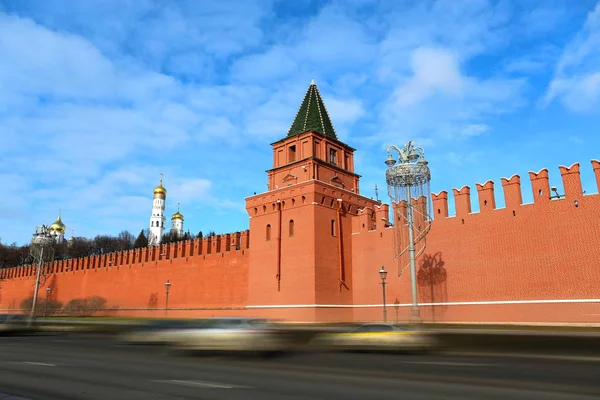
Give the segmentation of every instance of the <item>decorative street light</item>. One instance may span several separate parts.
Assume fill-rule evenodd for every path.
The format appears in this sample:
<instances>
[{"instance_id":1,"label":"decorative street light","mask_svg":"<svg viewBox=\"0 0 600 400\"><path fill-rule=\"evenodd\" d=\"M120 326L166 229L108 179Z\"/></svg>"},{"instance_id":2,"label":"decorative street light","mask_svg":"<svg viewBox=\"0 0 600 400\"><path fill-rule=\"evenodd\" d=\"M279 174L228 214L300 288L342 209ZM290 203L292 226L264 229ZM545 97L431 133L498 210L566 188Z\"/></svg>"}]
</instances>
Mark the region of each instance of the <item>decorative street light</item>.
<instances>
[{"instance_id":1,"label":"decorative street light","mask_svg":"<svg viewBox=\"0 0 600 400\"><path fill-rule=\"evenodd\" d=\"M379 275L381 279L383 302L383 321L387 323L386 297L386 294L385 289L386 283L385 281L387 276L387 272L384 267L383 265L380 271L379 270Z\"/></svg>"},{"instance_id":2,"label":"decorative street light","mask_svg":"<svg viewBox=\"0 0 600 400\"><path fill-rule=\"evenodd\" d=\"M169 292L171 285L171 283L168 279L165 284L166 296L165 316L165 318L167 317L168 309L168 300Z\"/></svg>"},{"instance_id":3,"label":"decorative street light","mask_svg":"<svg viewBox=\"0 0 600 400\"><path fill-rule=\"evenodd\" d=\"M38 293L40 284L40 280L42 273L42 267L45 262L52 261L54 256L54 251L55 239L50 233L48 228L44 224L41 227L37 227L32 239L30 249L30 253L34 260L38 262L33 300L33 301L28 324L32 325L35 313Z\"/></svg>"},{"instance_id":4,"label":"decorative street light","mask_svg":"<svg viewBox=\"0 0 600 400\"><path fill-rule=\"evenodd\" d=\"M48 304L49 296L51 292L52 289L49 287L47 287L46 290L46 300L45 305L44 318L47 318L47 314Z\"/></svg>"},{"instance_id":5,"label":"decorative street light","mask_svg":"<svg viewBox=\"0 0 600 400\"><path fill-rule=\"evenodd\" d=\"M386 180L388 187L388 193L393 203L400 204L400 202L406 202L406 216L402 213L399 207L394 207L395 213L394 219L395 233L394 237L397 254L396 260L408 250L412 295L411 322L421 322L420 312L418 304L418 298L416 272L416 259L425 248L424 243L417 255L416 244L424 239L431 226L430 182L431 178L428 163L425 159L423 148L415 146L413 141L409 141L402 149L392 145L387 148L388 157L385 163L388 167L386 171ZM403 247L405 229L408 231L408 246ZM414 212L420 213L419 223L415 227ZM398 161L391 154L394 149L398 154ZM406 219L406 229L403 224L398 223L400 219ZM413 204L413 198L418 200L416 210Z\"/></svg>"}]
</instances>

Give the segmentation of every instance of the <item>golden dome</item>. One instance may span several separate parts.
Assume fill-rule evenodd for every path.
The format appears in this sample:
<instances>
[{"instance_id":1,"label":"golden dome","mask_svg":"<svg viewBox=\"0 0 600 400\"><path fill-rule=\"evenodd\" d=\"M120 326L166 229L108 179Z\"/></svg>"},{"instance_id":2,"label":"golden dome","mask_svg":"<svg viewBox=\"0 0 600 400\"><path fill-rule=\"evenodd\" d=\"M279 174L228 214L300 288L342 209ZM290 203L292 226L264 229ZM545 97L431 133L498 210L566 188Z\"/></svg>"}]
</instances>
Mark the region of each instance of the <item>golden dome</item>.
<instances>
[{"instance_id":1,"label":"golden dome","mask_svg":"<svg viewBox=\"0 0 600 400\"><path fill-rule=\"evenodd\" d=\"M176 213L172 215L172 220L179 219L183 221L184 220L184 216L180 213L180 203L178 203L178 208Z\"/></svg>"},{"instance_id":2,"label":"golden dome","mask_svg":"<svg viewBox=\"0 0 600 400\"><path fill-rule=\"evenodd\" d=\"M166 197L167 193L167 190L163 187L162 182L162 172L159 185L154 189L154 195L162 195Z\"/></svg>"},{"instance_id":3,"label":"golden dome","mask_svg":"<svg viewBox=\"0 0 600 400\"><path fill-rule=\"evenodd\" d=\"M57 219L55 222L51 224L49 228L50 232L58 232L63 233L66 231L66 227L63 222L62 223L60 212Z\"/></svg>"},{"instance_id":4,"label":"golden dome","mask_svg":"<svg viewBox=\"0 0 600 400\"><path fill-rule=\"evenodd\" d=\"M161 194L165 196L166 196L167 192L167 191L161 184L154 189L154 194Z\"/></svg>"},{"instance_id":5,"label":"golden dome","mask_svg":"<svg viewBox=\"0 0 600 400\"><path fill-rule=\"evenodd\" d=\"M179 219L183 221L184 219L184 217L179 211L174 214L173 214L171 219L173 220L175 219Z\"/></svg>"}]
</instances>

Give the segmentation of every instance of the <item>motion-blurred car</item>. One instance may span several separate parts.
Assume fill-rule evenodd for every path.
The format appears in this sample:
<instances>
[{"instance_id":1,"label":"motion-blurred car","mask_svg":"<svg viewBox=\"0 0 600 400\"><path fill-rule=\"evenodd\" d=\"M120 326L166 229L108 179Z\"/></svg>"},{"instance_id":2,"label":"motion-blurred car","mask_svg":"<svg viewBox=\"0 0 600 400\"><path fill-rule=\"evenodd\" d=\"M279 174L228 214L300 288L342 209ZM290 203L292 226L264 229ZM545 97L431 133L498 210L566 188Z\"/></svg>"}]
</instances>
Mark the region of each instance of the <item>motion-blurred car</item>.
<instances>
[{"instance_id":1,"label":"motion-blurred car","mask_svg":"<svg viewBox=\"0 0 600 400\"><path fill-rule=\"evenodd\" d=\"M176 341L177 337L188 330L194 330L202 327L206 320L169 319L171 320L157 320L144 323L130 331L123 333L119 338L120 342L131 344L160 344L165 345Z\"/></svg>"},{"instance_id":2,"label":"motion-blurred car","mask_svg":"<svg viewBox=\"0 0 600 400\"><path fill-rule=\"evenodd\" d=\"M437 346L437 341L432 335L424 331L406 327L387 324L375 323L362 325L348 332L334 333L327 333L319 335L313 340L313 345L317 348L323 350L346 351L383 351L387 352L414 351L420 352L432 350Z\"/></svg>"},{"instance_id":3,"label":"motion-blurred car","mask_svg":"<svg viewBox=\"0 0 600 400\"><path fill-rule=\"evenodd\" d=\"M213 318L207 321L201 328L187 330L176 337L175 347L181 350L194 351L244 352L271 355L292 350L293 342L290 334L276 325L264 319L256 318L231 317L229 318Z\"/></svg>"},{"instance_id":4,"label":"motion-blurred car","mask_svg":"<svg viewBox=\"0 0 600 400\"><path fill-rule=\"evenodd\" d=\"M0 314L0 334L24 333L34 330L33 326L28 326L28 321L24 315L6 314Z\"/></svg>"}]
</instances>

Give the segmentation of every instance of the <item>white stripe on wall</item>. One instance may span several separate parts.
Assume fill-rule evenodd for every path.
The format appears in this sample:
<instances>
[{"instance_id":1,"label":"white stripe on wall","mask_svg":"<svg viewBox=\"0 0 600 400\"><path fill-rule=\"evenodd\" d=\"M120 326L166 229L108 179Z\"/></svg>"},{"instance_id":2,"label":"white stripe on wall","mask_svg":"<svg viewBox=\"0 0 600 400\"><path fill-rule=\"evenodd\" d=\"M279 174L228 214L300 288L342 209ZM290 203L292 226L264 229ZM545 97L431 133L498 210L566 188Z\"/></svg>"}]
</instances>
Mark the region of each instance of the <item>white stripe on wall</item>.
<instances>
[{"instance_id":1,"label":"white stripe on wall","mask_svg":"<svg viewBox=\"0 0 600 400\"><path fill-rule=\"evenodd\" d=\"M484 301L462 302L421 303L419 303L419 306L453 306L476 305L499 305L522 304L536 304L569 303L600 303L600 299L560 299L556 300L524 300L502 301ZM245 307L249 309L282 308L366 308L383 307L383 304L349 305L308 304L299 304L297 305L250 305ZM413 305L409 303L393 304L395 303L387 303L386 306L391 307L410 307Z\"/></svg>"}]
</instances>

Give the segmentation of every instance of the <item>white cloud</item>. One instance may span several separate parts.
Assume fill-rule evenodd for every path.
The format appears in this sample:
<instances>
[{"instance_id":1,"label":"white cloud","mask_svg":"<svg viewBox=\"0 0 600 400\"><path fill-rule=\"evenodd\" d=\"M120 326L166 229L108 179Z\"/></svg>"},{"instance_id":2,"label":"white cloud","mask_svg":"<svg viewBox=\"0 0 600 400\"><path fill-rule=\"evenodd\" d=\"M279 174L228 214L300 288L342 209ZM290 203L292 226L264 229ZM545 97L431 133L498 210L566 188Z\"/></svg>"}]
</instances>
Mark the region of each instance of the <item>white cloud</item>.
<instances>
[{"instance_id":1,"label":"white cloud","mask_svg":"<svg viewBox=\"0 0 600 400\"><path fill-rule=\"evenodd\" d=\"M402 79L411 68L409 61L414 50L419 47L448 49L458 55L461 61L481 53L492 52L507 43L512 35L509 29L511 11L507 2L491 2L484 0L472 0L460 2L452 0L441 0L443 1L417 2L412 6L396 7L383 13L383 18L391 27L381 46L381 63L378 67L379 78L384 80L391 79Z\"/></svg>"},{"instance_id":2,"label":"white cloud","mask_svg":"<svg viewBox=\"0 0 600 400\"><path fill-rule=\"evenodd\" d=\"M566 46L556 66L554 77L548 87L542 102L545 105L556 99L560 100L568 108L577 112L597 112L600 107L600 54L598 50L600 46L600 1L593 11L589 13L583 26L572 41Z\"/></svg>"},{"instance_id":3,"label":"white cloud","mask_svg":"<svg viewBox=\"0 0 600 400\"><path fill-rule=\"evenodd\" d=\"M389 141L401 132L406 136L424 135L437 139L451 139L472 137L489 130L489 126L481 121L499 114L509 112L523 105L522 91L525 83L521 80L494 78L483 80L464 75L461 70L458 56L451 51L445 49L417 48L411 55L411 74L394 92L384 107L381 118L385 123L381 136Z\"/></svg>"},{"instance_id":4,"label":"white cloud","mask_svg":"<svg viewBox=\"0 0 600 400\"><path fill-rule=\"evenodd\" d=\"M503 72L526 76L552 59L538 42L533 52L526 46L513 55L515 39L531 40L553 30L566 7L540 4L522 8L517 2L473 0L458 2L451 0L408 2L316 2L225 1L199 5L195 0L172 2L141 0L67 3L59 0L0 4L0 23L0 133L0 172L10 184L10 199L0 208L0 223L13 215L24 215L13 236L27 239L35 224L51 221L62 207L66 224L84 235L147 227L151 193L161 171L169 191L169 213L179 200L191 230L242 229L247 222L242 198L265 189L265 170L272 166L269 143L286 135L312 77L316 80L339 136L357 148L357 172L365 176L362 187L373 187L381 175L385 156L384 145L413 138L438 160L457 163L458 150L451 147L496 138L496 118L523 106L526 79L508 79ZM593 42L586 35L565 56L554 85L558 98L575 105L597 99Z\"/></svg>"},{"instance_id":5,"label":"white cloud","mask_svg":"<svg viewBox=\"0 0 600 400\"><path fill-rule=\"evenodd\" d=\"M411 59L411 67L413 75L408 82L398 88L394 94L396 105L401 108L409 107L420 102L438 92L450 94L458 94L463 90L464 82L460 72L456 56L449 51L441 49L421 48L417 48L412 52Z\"/></svg>"},{"instance_id":6,"label":"white cloud","mask_svg":"<svg viewBox=\"0 0 600 400\"><path fill-rule=\"evenodd\" d=\"M469 137L478 136L487 132L491 129L489 125L483 124L472 124L465 126L460 133L464 136Z\"/></svg>"},{"instance_id":7,"label":"white cloud","mask_svg":"<svg viewBox=\"0 0 600 400\"><path fill-rule=\"evenodd\" d=\"M271 83L290 76L298 71L299 67L297 62L291 54L290 50L278 45L261 54L253 54L238 60L232 66L231 71L233 78L242 82L263 83Z\"/></svg>"},{"instance_id":8,"label":"white cloud","mask_svg":"<svg viewBox=\"0 0 600 400\"><path fill-rule=\"evenodd\" d=\"M30 20L12 17L0 13L0 51L3 61L0 65L0 79L5 93L17 92L27 96L31 94L51 96L89 98L112 95L111 90L115 85L117 77L112 63L102 56L99 51L86 41L76 36L52 32L37 25ZM103 80L97 80L100 75Z\"/></svg>"},{"instance_id":9,"label":"white cloud","mask_svg":"<svg viewBox=\"0 0 600 400\"><path fill-rule=\"evenodd\" d=\"M169 185L169 198L173 199L173 201L180 202L183 204L188 204L192 202L201 202L210 198L210 192L212 185L211 181L204 179L177 179L173 184Z\"/></svg>"}]
</instances>

